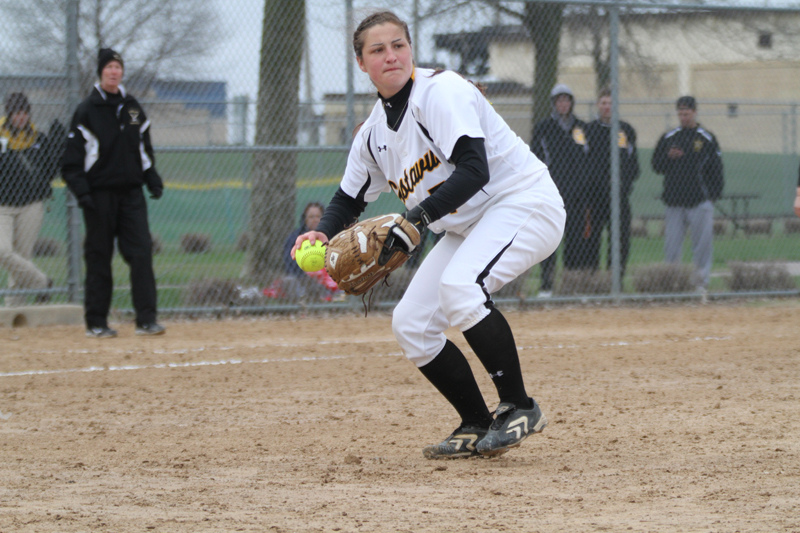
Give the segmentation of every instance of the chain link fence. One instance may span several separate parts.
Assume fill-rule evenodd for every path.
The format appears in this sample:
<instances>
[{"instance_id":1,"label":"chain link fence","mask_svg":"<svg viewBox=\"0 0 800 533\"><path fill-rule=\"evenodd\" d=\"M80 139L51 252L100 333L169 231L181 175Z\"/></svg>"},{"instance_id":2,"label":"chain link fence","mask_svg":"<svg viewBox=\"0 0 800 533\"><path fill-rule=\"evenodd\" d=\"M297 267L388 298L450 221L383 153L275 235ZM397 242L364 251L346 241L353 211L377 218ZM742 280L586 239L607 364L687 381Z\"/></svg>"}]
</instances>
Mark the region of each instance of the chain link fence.
<instances>
[{"instance_id":1,"label":"chain link fence","mask_svg":"<svg viewBox=\"0 0 800 533\"><path fill-rule=\"evenodd\" d=\"M800 10L780 6L707 4L701 6L649 3L410 0L402 2L235 0L137 0L125 3L42 0L0 4L6 22L0 32L0 99L5 102L0 170L0 295L8 306L80 302L83 282L81 251L82 224L78 208L59 177L47 173L54 160L47 148L96 80L96 53L100 46L112 46L125 57L126 85L149 114L157 167L167 186L163 199L149 204L160 312L296 309L300 306L360 307L361 299L344 298L319 276L297 276L286 267L285 238L303 225L309 204L325 204L338 188L353 127L367 117L375 101L375 90L354 62L350 40L355 23L373 10L390 8L410 24L417 65L455 70L486 87L488 98L513 129L557 172L560 141L575 143L566 174L555 176L568 204L571 227L546 274L540 265L499 293L498 300L657 298L705 295L796 294L800 260L800 220L792 214L798 179L798 109L800 90ZM676 216L665 206L665 169L654 170L654 153L662 135L681 126L675 101L686 94L695 98L698 123L718 140L725 183L720 192L704 191L713 202L712 255L709 282L704 286L692 263L709 243L695 243L689 233L675 244ZM376 289L374 304L390 306L399 298L421 257L391 276L391 286ZM124 313L131 307L127 267L116 253L113 309ZM559 116L551 91L561 83L572 96L572 115ZM19 93L25 95L33 128L11 123ZM404 209L396 198L387 196L369 206L365 216ZM672 206L696 208L695 186L672 193ZM609 86L612 106L609 124L598 122L600 91ZM536 127L551 119L566 134L561 137L535 137ZM32 199L23 192L30 182L52 184L52 195ZM609 134L616 136L619 153L609 149ZM423 254L435 244L435 236L428 237ZM689 151L702 149L694 137Z\"/></svg>"}]
</instances>

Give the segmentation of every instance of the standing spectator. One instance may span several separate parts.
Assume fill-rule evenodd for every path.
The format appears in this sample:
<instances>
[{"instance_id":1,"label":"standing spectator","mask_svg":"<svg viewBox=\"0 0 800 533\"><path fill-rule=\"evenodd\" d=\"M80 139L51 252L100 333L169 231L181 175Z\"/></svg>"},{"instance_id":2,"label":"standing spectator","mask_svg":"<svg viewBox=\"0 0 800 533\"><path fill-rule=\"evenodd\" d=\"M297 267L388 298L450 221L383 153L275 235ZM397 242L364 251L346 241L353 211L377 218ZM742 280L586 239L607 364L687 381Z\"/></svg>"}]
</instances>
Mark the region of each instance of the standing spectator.
<instances>
[{"instance_id":1,"label":"standing spectator","mask_svg":"<svg viewBox=\"0 0 800 533\"><path fill-rule=\"evenodd\" d=\"M86 229L84 252L86 265L85 304L85 319L88 337L99 338L115 337L118 332L109 328L107 320L112 298L113 282L111 265L115 238L122 256L129 266L133 305L136 311L136 335L156 335L165 333L165 328L156 322L157 291L152 262L152 244L148 221L147 203L141 187L146 184L152 199L161 198L164 185L155 168L149 128L150 124L140 104L121 85L124 72L123 60L117 52L106 48L99 51L97 73L100 79L89 96L80 103L73 116L63 161L62 173L69 188L77 199L82 210Z\"/></svg>"},{"instance_id":2,"label":"standing spectator","mask_svg":"<svg viewBox=\"0 0 800 533\"><path fill-rule=\"evenodd\" d=\"M31 106L25 94L20 92L8 94L5 104L5 116L0 119L0 265L8 271L8 289L46 289L53 283L32 261L34 246L43 222L46 200L52 195L51 182L55 175L57 156L55 146L62 141L64 136L63 127L57 121L52 125L50 139L40 132L31 120ZM6 296L6 304L10 306L24 305L25 295ZM40 303L49 299L49 294L39 294L35 300Z\"/></svg>"},{"instance_id":3,"label":"standing spectator","mask_svg":"<svg viewBox=\"0 0 800 533\"><path fill-rule=\"evenodd\" d=\"M587 267L584 251L585 179L587 169L585 123L573 115L574 95L570 88L563 84L558 84L551 91L553 110L551 117L541 120L535 126L530 148L546 165L564 201L567 215L564 237L564 268L569 270ZM550 297L552 293L557 257L555 252L541 263L541 274L540 297Z\"/></svg>"},{"instance_id":4,"label":"standing spectator","mask_svg":"<svg viewBox=\"0 0 800 533\"><path fill-rule=\"evenodd\" d=\"M588 124L586 132L590 173L588 189L589 207L587 217L588 223L587 228L589 236L587 245L591 266L596 270L599 266L602 231L607 227L609 243L611 242L611 153L610 143L612 106L611 90L606 88L600 92L597 103L598 111L598 118ZM631 208L629 198L634 182L638 177L640 172L636 147L636 132L628 122L619 121L619 133L617 145L619 150L620 188L619 214L620 220L620 260L621 272L624 277L630 246ZM607 266L610 270L611 256L609 252Z\"/></svg>"},{"instance_id":5,"label":"standing spectator","mask_svg":"<svg viewBox=\"0 0 800 533\"><path fill-rule=\"evenodd\" d=\"M662 199L665 204L665 258L668 263L680 263L686 230L690 230L692 245L692 254L695 270L697 289L703 293L707 290L711 271L713 250L713 202L720 198L724 185L723 168L720 147L714 135L697 123L696 99L691 96L682 96L677 100L676 105L680 126L664 134L659 140L652 157L652 166L655 172L664 175L664 187Z\"/></svg>"}]
</instances>

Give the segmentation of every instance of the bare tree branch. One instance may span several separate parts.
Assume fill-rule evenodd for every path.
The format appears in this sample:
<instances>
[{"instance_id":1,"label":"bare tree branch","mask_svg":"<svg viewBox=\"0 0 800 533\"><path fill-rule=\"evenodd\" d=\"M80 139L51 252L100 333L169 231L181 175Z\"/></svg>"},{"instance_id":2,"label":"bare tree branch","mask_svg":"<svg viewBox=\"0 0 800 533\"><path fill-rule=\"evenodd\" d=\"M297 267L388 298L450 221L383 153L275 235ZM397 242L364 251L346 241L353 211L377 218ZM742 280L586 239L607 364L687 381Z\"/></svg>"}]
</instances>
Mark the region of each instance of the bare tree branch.
<instances>
[{"instance_id":1,"label":"bare tree branch","mask_svg":"<svg viewBox=\"0 0 800 533\"><path fill-rule=\"evenodd\" d=\"M216 25L216 14L212 4L205 0L82 0L79 5L79 55L80 71L84 88L95 81L97 51L102 47L112 47L124 56L127 79L152 79L158 74L168 73L173 77L191 75L207 53L223 39ZM7 21L12 20L15 24L5 24L5 31L10 34L10 44L0 49L0 59L7 69L22 73L60 73L64 70L66 42L66 3L62 0L27 0L25 1L0 3L0 16Z\"/></svg>"}]
</instances>

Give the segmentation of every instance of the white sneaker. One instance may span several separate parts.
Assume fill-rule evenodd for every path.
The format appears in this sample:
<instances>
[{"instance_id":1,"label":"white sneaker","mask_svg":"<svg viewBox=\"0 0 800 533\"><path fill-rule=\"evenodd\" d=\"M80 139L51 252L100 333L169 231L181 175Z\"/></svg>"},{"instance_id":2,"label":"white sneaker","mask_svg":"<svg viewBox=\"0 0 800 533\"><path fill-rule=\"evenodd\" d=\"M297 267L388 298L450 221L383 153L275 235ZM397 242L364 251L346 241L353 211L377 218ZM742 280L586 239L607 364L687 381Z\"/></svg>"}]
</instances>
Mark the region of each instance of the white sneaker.
<instances>
[{"instance_id":1,"label":"white sneaker","mask_svg":"<svg viewBox=\"0 0 800 533\"><path fill-rule=\"evenodd\" d=\"M548 290L540 290L538 294L538 297L541 298L551 298L552 296L552 291Z\"/></svg>"}]
</instances>

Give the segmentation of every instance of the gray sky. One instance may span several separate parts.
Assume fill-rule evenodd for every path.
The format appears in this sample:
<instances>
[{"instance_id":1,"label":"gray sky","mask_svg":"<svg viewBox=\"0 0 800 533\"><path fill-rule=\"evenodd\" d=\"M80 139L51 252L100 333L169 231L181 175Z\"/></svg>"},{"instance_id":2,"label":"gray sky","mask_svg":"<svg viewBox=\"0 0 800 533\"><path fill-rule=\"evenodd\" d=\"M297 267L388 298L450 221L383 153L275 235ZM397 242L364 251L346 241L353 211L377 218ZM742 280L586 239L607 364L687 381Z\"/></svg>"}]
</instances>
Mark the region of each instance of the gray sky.
<instances>
[{"instance_id":1,"label":"gray sky","mask_svg":"<svg viewBox=\"0 0 800 533\"><path fill-rule=\"evenodd\" d=\"M263 15L263 0L215 0L220 14L219 27L225 38L216 53L209 57L207 72L198 73L198 77L228 81L228 97L244 94L254 98L257 92L258 70L261 27ZM311 72L314 100L319 101L324 93L344 92L346 85L346 54L351 53L350 36L346 35L344 0L306 0L311 62ZM414 46L418 61L420 54L431 56L431 40L433 33L457 31L471 24L476 27L491 23L488 19L482 22L467 14L460 24L449 17L426 21L420 27L420 42ZM410 23L412 19L413 0L373 1L353 0L354 17L357 21L367 14L378 9L390 9ZM372 87L367 77L355 67L355 92L371 91ZM438 60L446 60L448 56L442 55ZM427 0L421 0L419 4L428 4Z\"/></svg>"}]
</instances>

